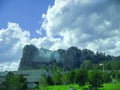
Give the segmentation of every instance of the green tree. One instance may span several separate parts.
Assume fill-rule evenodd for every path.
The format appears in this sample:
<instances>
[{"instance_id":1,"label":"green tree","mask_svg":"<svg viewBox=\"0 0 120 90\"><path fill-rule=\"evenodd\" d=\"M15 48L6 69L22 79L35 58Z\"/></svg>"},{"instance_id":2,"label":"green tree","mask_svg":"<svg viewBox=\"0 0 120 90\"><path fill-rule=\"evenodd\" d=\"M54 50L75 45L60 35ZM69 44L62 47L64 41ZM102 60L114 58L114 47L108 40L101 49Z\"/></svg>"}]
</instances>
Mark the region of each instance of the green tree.
<instances>
[{"instance_id":1,"label":"green tree","mask_svg":"<svg viewBox=\"0 0 120 90\"><path fill-rule=\"evenodd\" d=\"M91 60L85 60L80 66L80 68L85 70L89 70L93 69L93 64Z\"/></svg>"},{"instance_id":2,"label":"green tree","mask_svg":"<svg viewBox=\"0 0 120 90\"><path fill-rule=\"evenodd\" d=\"M47 76L47 81L48 85L53 85L54 84L52 80L52 77L51 76Z\"/></svg>"},{"instance_id":3,"label":"green tree","mask_svg":"<svg viewBox=\"0 0 120 90\"><path fill-rule=\"evenodd\" d=\"M120 61L112 61L111 64L113 70L119 70L120 68Z\"/></svg>"},{"instance_id":4,"label":"green tree","mask_svg":"<svg viewBox=\"0 0 120 90\"><path fill-rule=\"evenodd\" d=\"M110 65L113 64L109 61L105 61L104 64L105 71L106 70L112 70L112 66Z\"/></svg>"},{"instance_id":5,"label":"green tree","mask_svg":"<svg viewBox=\"0 0 120 90\"><path fill-rule=\"evenodd\" d=\"M64 74L63 76L62 74L61 81L63 85L69 84L70 80L69 79L69 75L68 74Z\"/></svg>"},{"instance_id":6,"label":"green tree","mask_svg":"<svg viewBox=\"0 0 120 90\"><path fill-rule=\"evenodd\" d=\"M118 70L116 73L116 79L119 80L120 80L120 72Z\"/></svg>"},{"instance_id":7,"label":"green tree","mask_svg":"<svg viewBox=\"0 0 120 90\"><path fill-rule=\"evenodd\" d=\"M93 70L95 71L89 71L88 73L88 77L90 86L93 90L97 90L100 86L101 88L104 82L103 77L103 73L101 71Z\"/></svg>"},{"instance_id":8,"label":"green tree","mask_svg":"<svg viewBox=\"0 0 120 90\"><path fill-rule=\"evenodd\" d=\"M119 80L120 80L120 72L118 71L112 71L111 73L112 79Z\"/></svg>"},{"instance_id":9,"label":"green tree","mask_svg":"<svg viewBox=\"0 0 120 90\"><path fill-rule=\"evenodd\" d=\"M61 84L61 75L59 70L57 70L54 74L52 78L52 81L55 82L53 83L58 85Z\"/></svg>"},{"instance_id":10,"label":"green tree","mask_svg":"<svg viewBox=\"0 0 120 90\"><path fill-rule=\"evenodd\" d=\"M47 90L48 83L47 82L47 77L45 75L41 75L43 76L40 76L40 80L39 85L37 89L38 90Z\"/></svg>"},{"instance_id":11,"label":"green tree","mask_svg":"<svg viewBox=\"0 0 120 90\"><path fill-rule=\"evenodd\" d=\"M106 72L106 73L103 74L104 82L104 83L108 83L112 81L112 79L110 74Z\"/></svg>"},{"instance_id":12,"label":"green tree","mask_svg":"<svg viewBox=\"0 0 120 90\"><path fill-rule=\"evenodd\" d=\"M75 71L73 69L72 71L68 73L69 80L69 84L71 84L75 83Z\"/></svg>"},{"instance_id":13,"label":"green tree","mask_svg":"<svg viewBox=\"0 0 120 90\"><path fill-rule=\"evenodd\" d=\"M27 82L26 78L23 77L23 75L20 75L15 78L19 81L18 82L17 84L19 85L17 85L19 88L19 90L23 90L27 89Z\"/></svg>"},{"instance_id":14,"label":"green tree","mask_svg":"<svg viewBox=\"0 0 120 90\"><path fill-rule=\"evenodd\" d=\"M83 86L84 86L87 81L87 72L85 70L79 69L77 71L76 69L75 78L75 82L80 85Z\"/></svg>"},{"instance_id":15,"label":"green tree","mask_svg":"<svg viewBox=\"0 0 120 90\"><path fill-rule=\"evenodd\" d=\"M5 78L5 82L3 84L5 88L5 90L26 90L27 86L27 84L26 80L22 75L16 76L11 72L8 72L7 76Z\"/></svg>"},{"instance_id":16,"label":"green tree","mask_svg":"<svg viewBox=\"0 0 120 90\"><path fill-rule=\"evenodd\" d=\"M62 76L61 78L62 84L74 84L75 82L75 71L73 70L71 71L70 72L63 75Z\"/></svg>"}]
</instances>

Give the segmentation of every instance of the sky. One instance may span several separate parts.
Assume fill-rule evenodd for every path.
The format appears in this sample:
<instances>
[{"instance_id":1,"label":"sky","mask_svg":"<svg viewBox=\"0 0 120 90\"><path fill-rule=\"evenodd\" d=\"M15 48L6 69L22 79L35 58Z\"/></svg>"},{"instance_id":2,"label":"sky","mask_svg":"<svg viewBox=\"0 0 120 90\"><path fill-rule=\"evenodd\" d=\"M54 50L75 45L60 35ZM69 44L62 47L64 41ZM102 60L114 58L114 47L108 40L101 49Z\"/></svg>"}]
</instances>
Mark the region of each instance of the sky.
<instances>
[{"instance_id":1,"label":"sky","mask_svg":"<svg viewBox=\"0 0 120 90\"><path fill-rule=\"evenodd\" d=\"M80 49L89 49L95 52L97 51L116 56L120 55L120 0L66 0L14 0L0 0L0 70L17 70L22 54L22 50L25 45L28 44L32 44L39 48L42 47L52 50L56 50L60 48L63 49L67 49L72 46L76 46Z\"/></svg>"},{"instance_id":2,"label":"sky","mask_svg":"<svg viewBox=\"0 0 120 90\"><path fill-rule=\"evenodd\" d=\"M20 27L23 29L28 30L32 33L31 38L38 37L40 36L36 34L35 30L39 29L40 27L41 22L42 24L42 14L46 12L47 12L47 10L49 6L54 4L54 0L34 0L36 1L32 0L0 0L0 21L1 25L0 23L0 28L5 28L7 27L7 23L10 22L14 22L20 24Z\"/></svg>"}]
</instances>

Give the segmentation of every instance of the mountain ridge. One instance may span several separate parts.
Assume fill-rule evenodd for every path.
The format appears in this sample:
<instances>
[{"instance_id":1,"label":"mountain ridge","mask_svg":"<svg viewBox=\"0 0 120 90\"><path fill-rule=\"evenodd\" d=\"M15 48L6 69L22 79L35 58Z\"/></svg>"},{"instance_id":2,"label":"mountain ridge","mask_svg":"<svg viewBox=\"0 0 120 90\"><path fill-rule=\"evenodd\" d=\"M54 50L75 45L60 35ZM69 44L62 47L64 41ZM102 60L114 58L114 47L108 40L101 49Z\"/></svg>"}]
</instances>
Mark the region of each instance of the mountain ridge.
<instances>
[{"instance_id":1,"label":"mountain ridge","mask_svg":"<svg viewBox=\"0 0 120 90\"><path fill-rule=\"evenodd\" d=\"M52 51L44 48L40 48L40 49L37 48L33 45L26 45L23 49L22 57L20 62L18 70L31 69L35 69L43 67L46 67L51 68L56 65L57 67L66 69L67 70L76 69L74 68L79 68L81 64L82 63L86 60L90 60L95 63L99 63L106 60L108 61L115 60L119 59L120 61L120 57L115 57L110 55L106 55L103 53L94 53L93 51L86 49L81 50L76 47L73 47L73 46L67 49L68 50L61 49L55 50L57 51Z\"/></svg>"}]
</instances>

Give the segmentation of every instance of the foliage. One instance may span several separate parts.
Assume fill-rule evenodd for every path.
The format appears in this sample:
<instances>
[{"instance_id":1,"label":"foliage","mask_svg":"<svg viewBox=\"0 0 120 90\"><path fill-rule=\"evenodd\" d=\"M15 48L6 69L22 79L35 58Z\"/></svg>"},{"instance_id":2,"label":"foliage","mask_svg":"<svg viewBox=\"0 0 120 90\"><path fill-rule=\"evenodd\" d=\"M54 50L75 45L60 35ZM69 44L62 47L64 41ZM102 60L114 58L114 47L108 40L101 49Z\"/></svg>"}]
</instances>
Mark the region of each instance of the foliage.
<instances>
[{"instance_id":1,"label":"foliage","mask_svg":"<svg viewBox=\"0 0 120 90\"><path fill-rule=\"evenodd\" d=\"M119 70L120 68L120 61L112 61L111 64L113 70Z\"/></svg>"},{"instance_id":2,"label":"foliage","mask_svg":"<svg viewBox=\"0 0 120 90\"><path fill-rule=\"evenodd\" d=\"M52 82L53 81L55 85L57 85L61 84L61 75L59 70L57 70L54 74L52 78Z\"/></svg>"},{"instance_id":3,"label":"foliage","mask_svg":"<svg viewBox=\"0 0 120 90\"><path fill-rule=\"evenodd\" d=\"M69 84L74 84L75 82L75 71L73 70L68 73L69 80Z\"/></svg>"},{"instance_id":4,"label":"foliage","mask_svg":"<svg viewBox=\"0 0 120 90\"><path fill-rule=\"evenodd\" d=\"M116 79L120 80L120 72L118 70L116 73Z\"/></svg>"},{"instance_id":5,"label":"foliage","mask_svg":"<svg viewBox=\"0 0 120 90\"><path fill-rule=\"evenodd\" d=\"M37 89L38 90L47 90L47 88L46 88L48 85L47 81L47 77L45 75L41 75L43 76L40 76L40 80L39 85Z\"/></svg>"},{"instance_id":6,"label":"foliage","mask_svg":"<svg viewBox=\"0 0 120 90\"><path fill-rule=\"evenodd\" d=\"M104 68L107 70L119 70L120 68L120 60L116 60L112 61L105 61L104 64Z\"/></svg>"},{"instance_id":7,"label":"foliage","mask_svg":"<svg viewBox=\"0 0 120 90\"><path fill-rule=\"evenodd\" d=\"M75 78L75 82L80 85L83 86L84 86L87 81L87 72L85 70L79 69L77 71L76 69Z\"/></svg>"},{"instance_id":8,"label":"foliage","mask_svg":"<svg viewBox=\"0 0 120 90\"><path fill-rule=\"evenodd\" d=\"M80 69L87 70L89 70L93 69L94 63L90 60L86 60L81 64Z\"/></svg>"},{"instance_id":9,"label":"foliage","mask_svg":"<svg viewBox=\"0 0 120 90\"><path fill-rule=\"evenodd\" d=\"M118 71L112 71L111 73L112 79L115 79L120 80L120 72Z\"/></svg>"},{"instance_id":10,"label":"foliage","mask_svg":"<svg viewBox=\"0 0 120 90\"><path fill-rule=\"evenodd\" d=\"M50 76L46 76L47 80L47 84L49 85L53 85L54 84L52 80L52 77Z\"/></svg>"},{"instance_id":11,"label":"foliage","mask_svg":"<svg viewBox=\"0 0 120 90\"><path fill-rule=\"evenodd\" d=\"M84 86L87 81L87 76L88 78L87 73L87 71L80 69L75 69L77 70L73 70L68 73L66 73L61 76L61 80L63 85L68 84L72 84L76 83L80 85L80 86Z\"/></svg>"},{"instance_id":12,"label":"foliage","mask_svg":"<svg viewBox=\"0 0 120 90\"><path fill-rule=\"evenodd\" d=\"M75 89L76 90L83 90L83 87L78 86L80 85L75 84L71 84L69 85L60 85L48 86L48 90L70 90L71 87Z\"/></svg>"},{"instance_id":13,"label":"foliage","mask_svg":"<svg viewBox=\"0 0 120 90\"><path fill-rule=\"evenodd\" d=\"M26 90L27 86L27 83L25 78L21 75L17 76L12 73L13 72L8 72L7 76L5 78L5 82L3 82L3 87L4 85L5 90Z\"/></svg>"},{"instance_id":14,"label":"foliage","mask_svg":"<svg viewBox=\"0 0 120 90\"><path fill-rule=\"evenodd\" d=\"M107 70L112 70L112 60L111 62L107 61L105 61L104 64L104 68Z\"/></svg>"},{"instance_id":15,"label":"foliage","mask_svg":"<svg viewBox=\"0 0 120 90\"><path fill-rule=\"evenodd\" d=\"M72 70L68 73L65 73L64 76L63 74L61 78L62 84L74 84L75 82L75 72L76 71Z\"/></svg>"},{"instance_id":16,"label":"foliage","mask_svg":"<svg viewBox=\"0 0 120 90\"><path fill-rule=\"evenodd\" d=\"M47 90L70 90L70 87L72 87L76 89L77 90L91 90L86 88L88 88L88 86L87 85L83 86L82 87L76 84L71 84L73 85L60 85L54 86L50 86L46 87L49 89ZM103 87L97 89L100 90L120 90L120 83L115 84L107 83L109 84L104 84Z\"/></svg>"},{"instance_id":17,"label":"foliage","mask_svg":"<svg viewBox=\"0 0 120 90\"><path fill-rule=\"evenodd\" d=\"M70 80L68 79L70 79L68 74L64 74L63 76L62 74L61 81L63 85L65 85L69 84Z\"/></svg>"},{"instance_id":18,"label":"foliage","mask_svg":"<svg viewBox=\"0 0 120 90\"><path fill-rule=\"evenodd\" d=\"M120 83L113 84L111 83L107 83L109 84L104 84L102 88L98 89L101 90L120 90Z\"/></svg>"},{"instance_id":19,"label":"foliage","mask_svg":"<svg viewBox=\"0 0 120 90\"><path fill-rule=\"evenodd\" d=\"M95 70L96 71L90 71L88 72L89 78L88 76L89 80L90 87L94 89L95 90L97 90L100 86L101 88L104 82L103 77L103 73L99 71Z\"/></svg>"},{"instance_id":20,"label":"foliage","mask_svg":"<svg viewBox=\"0 0 120 90\"><path fill-rule=\"evenodd\" d=\"M104 71L103 77L104 79L104 83L110 83L112 80L110 73L106 73L108 72L105 73Z\"/></svg>"}]
</instances>

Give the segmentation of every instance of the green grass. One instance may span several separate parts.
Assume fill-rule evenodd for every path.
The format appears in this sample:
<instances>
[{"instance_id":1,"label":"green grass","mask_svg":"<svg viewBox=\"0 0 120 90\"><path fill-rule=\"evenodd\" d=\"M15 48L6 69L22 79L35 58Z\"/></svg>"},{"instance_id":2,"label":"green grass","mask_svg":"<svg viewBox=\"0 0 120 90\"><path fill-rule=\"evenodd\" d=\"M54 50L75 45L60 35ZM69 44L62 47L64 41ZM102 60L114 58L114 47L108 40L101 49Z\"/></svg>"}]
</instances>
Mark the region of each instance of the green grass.
<instances>
[{"instance_id":1,"label":"green grass","mask_svg":"<svg viewBox=\"0 0 120 90\"><path fill-rule=\"evenodd\" d=\"M120 83L116 83L118 84L104 84L104 87L99 89L100 90L120 90Z\"/></svg>"},{"instance_id":2,"label":"green grass","mask_svg":"<svg viewBox=\"0 0 120 90\"><path fill-rule=\"evenodd\" d=\"M47 86L46 89L45 88L44 86L44 90L66 90L70 90L71 87L72 89L72 87L76 90L87 90L87 89L89 86L90 85L80 86L76 84L71 84L73 85L57 85L51 86ZM120 90L120 82L116 82L118 83L112 83L104 84L103 87L98 89L99 90ZM43 90L41 89L34 89L37 90Z\"/></svg>"},{"instance_id":3,"label":"green grass","mask_svg":"<svg viewBox=\"0 0 120 90\"><path fill-rule=\"evenodd\" d=\"M48 85L47 90L70 90L71 87L73 87L77 90L85 90L85 88L89 87L87 85L85 86L80 86L76 84L72 84L74 85L59 85L49 86ZM104 83L103 88L99 88L99 90L120 90L120 83L116 83L118 84L105 84Z\"/></svg>"},{"instance_id":4,"label":"green grass","mask_svg":"<svg viewBox=\"0 0 120 90\"><path fill-rule=\"evenodd\" d=\"M47 89L50 90L70 90L70 88L75 88L77 90L85 90L83 89L89 86L83 86L85 87L81 86L77 85L78 84L74 84L72 85L60 85L50 86L49 85Z\"/></svg>"}]
</instances>

